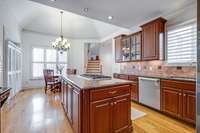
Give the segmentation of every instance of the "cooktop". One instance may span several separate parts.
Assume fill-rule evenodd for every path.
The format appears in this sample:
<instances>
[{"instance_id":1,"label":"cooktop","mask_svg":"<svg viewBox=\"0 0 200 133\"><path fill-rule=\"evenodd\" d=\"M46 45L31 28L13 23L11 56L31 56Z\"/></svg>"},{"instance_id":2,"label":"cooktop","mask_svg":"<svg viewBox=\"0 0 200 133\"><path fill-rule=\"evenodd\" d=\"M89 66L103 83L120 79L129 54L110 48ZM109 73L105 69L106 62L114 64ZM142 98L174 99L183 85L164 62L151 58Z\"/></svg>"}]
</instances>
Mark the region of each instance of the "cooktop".
<instances>
[{"instance_id":1,"label":"cooktop","mask_svg":"<svg viewBox=\"0 0 200 133\"><path fill-rule=\"evenodd\" d=\"M113 77L109 76L102 75L92 74L84 74L80 75L80 76L91 79L111 79Z\"/></svg>"}]
</instances>

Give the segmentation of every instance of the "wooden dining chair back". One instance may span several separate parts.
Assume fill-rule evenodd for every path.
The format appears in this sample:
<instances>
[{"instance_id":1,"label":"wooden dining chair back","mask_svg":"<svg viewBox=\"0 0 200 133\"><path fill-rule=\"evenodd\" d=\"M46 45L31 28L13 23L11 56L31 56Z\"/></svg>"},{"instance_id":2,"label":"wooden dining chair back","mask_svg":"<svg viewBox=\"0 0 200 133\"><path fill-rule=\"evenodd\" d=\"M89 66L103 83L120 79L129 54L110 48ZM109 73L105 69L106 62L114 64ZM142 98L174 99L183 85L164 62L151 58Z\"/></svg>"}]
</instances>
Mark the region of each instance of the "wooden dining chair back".
<instances>
[{"instance_id":1,"label":"wooden dining chair back","mask_svg":"<svg viewBox=\"0 0 200 133\"><path fill-rule=\"evenodd\" d=\"M61 87L61 80L60 82L59 77L54 75L54 70L52 69L44 69L43 71L45 83L45 94L47 91L48 87L50 87L50 90L56 92L53 90L57 89L60 89Z\"/></svg>"}]
</instances>

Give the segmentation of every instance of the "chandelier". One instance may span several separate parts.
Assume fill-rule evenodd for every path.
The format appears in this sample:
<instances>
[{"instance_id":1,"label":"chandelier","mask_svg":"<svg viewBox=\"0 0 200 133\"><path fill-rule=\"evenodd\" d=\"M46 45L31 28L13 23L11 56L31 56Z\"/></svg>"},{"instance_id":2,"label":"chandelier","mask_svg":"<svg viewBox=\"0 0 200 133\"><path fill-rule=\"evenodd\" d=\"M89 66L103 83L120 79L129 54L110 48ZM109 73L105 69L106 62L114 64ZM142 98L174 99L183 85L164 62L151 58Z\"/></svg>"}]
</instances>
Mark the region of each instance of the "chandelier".
<instances>
[{"instance_id":1,"label":"chandelier","mask_svg":"<svg viewBox=\"0 0 200 133\"><path fill-rule=\"evenodd\" d=\"M63 28L62 30L63 26L62 21L63 11L60 12L61 16L61 26L60 37L58 38L53 42L52 43L52 47L58 51L60 51L62 53L64 51L65 51L69 50L70 46L70 44L67 39L64 38L63 33Z\"/></svg>"}]
</instances>

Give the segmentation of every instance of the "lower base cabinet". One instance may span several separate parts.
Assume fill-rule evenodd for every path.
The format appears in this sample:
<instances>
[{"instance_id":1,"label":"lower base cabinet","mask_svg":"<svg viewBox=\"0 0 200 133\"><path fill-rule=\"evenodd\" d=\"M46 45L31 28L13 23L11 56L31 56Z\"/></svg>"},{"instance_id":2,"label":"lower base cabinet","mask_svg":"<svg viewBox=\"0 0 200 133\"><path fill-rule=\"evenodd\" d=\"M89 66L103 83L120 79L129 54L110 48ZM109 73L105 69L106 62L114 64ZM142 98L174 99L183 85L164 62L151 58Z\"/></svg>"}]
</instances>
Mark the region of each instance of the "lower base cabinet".
<instances>
[{"instance_id":1,"label":"lower base cabinet","mask_svg":"<svg viewBox=\"0 0 200 133\"><path fill-rule=\"evenodd\" d=\"M77 90L79 89L73 88L72 93L72 126L73 128L75 133L79 133L80 131L80 92Z\"/></svg>"},{"instance_id":2,"label":"lower base cabinet","mask_svg":"<svg viewBox=\"0 0 200 133\"><path fill-rule=\"evenodd\" d=\"M131 117L130 106L130 94L126 94L128 95L124 95L110 99L95 101L91 103L91 112L90 116L91 126L91 133L129 133L131 130L130 126L131 122L129 118ZM108 128L111 127L113 128Z\"/></svg>"},{"instance_id":3,"label":"lower base cabinet","mask_svg":"<svg viewBox=\"0 0 200 133\"><path fill-rule=\"evenodd\" d=\"M195 92L191 91L183 91L183 119L186 121L193 123L195 123L196 119L196 106L195 108L196 104L196 99Z\"/></svg>"},{"instance_id":4,"label":"lower base cabinet","mask_svg":"<svg viewBox=\"0 0 200 133\"><path fill-rule=\"evenodd\" d=\"M176 90L172 88L163 87L162 90L162 111L169 114L174 116L177 117L181 117L182 111L182 96L181 91L177 90Z\"/></svg>"},{"instance_id":5,"label":"lower base cabinet","mask_svg":"<svg viewBox=\"0 0 200 133\"><path fill-rule=\"evenodd\" d=\"M69 121L73 129L74 133L132 133L131 110L131 85L124 85L112 87L97 89L86 90L82 90L70 83L63 82L62 87L62 104Z\"/></svg>"},{"instance_id":6,"label":"lower base cabinet","mask_svg":"<svg viewBox=\"0 0 200 133\"><path fill-rule=\"evenodd\" d=\"M196 98L195 94L196 86L194 82L181 81L171 80L161 80L161 111L175 117L190 123L195 124L196 118L195 119L196 113Z\"/></svg>"},{"instance_id":7,"label":"lower base cabinet","mask_svg":"<svg viewBox=\"0 0 200 133\"><path fill-rule=\"evenodd\" d=\"M131 114L130 109L131 107L130 102L131 102L130 95L128 94L126 95L121 96L117 97L114 97L113 100L114 105L113 106L112 117L113 115L113 124L112 122L113 128L113 132L116 133L126 133L130 132L130 128L129 126L131 123L132 122L128 119L131 118Z\"/></svg>"},{"instance_id":8,"label":"lower base cabinet","mask_svg":"<svg viewBox=\"0 0 200 133\"><path fill-rule=\"evenodd\" d=\"M111 125L112 117L111 118L112 112L112 101L111 99L107 99L105 100L92 102L90 106L90 119L91 125L90 132L93 133L112 133L111 128L109 128L113 125Z\"/></svg>"}]
</instances>

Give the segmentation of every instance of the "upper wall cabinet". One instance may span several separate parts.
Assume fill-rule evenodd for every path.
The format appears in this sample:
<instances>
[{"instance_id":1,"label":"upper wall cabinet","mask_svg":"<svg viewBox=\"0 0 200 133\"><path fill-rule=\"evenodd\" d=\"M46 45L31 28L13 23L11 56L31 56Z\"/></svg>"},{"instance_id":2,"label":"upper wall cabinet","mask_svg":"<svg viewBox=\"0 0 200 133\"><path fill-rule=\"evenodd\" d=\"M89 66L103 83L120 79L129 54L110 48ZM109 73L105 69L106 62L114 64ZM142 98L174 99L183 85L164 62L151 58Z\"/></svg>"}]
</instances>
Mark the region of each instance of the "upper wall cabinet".
<instances>
[{"instance_id":1,"label":"upper wall cabinet","mask_svg":"<svg viewBox=\"0 0 200 133\"><path fill-rule=\"evenodd\" d=\"M166 20L162 18L158 18L158 19L152 21L148 23L141 26L142 30L142 60L159 60L160 58L160 52L164 52L162 51L160 51L160 46L162 42L163 45L164 40L163 41L163 36L161 39L161 35L164 36L165 28L165 26ZM163 47L165 46L161 46Z\"/></svg>"},{"instance_id":2,"label":"upper wall cabinet","mask_svg":"<svg viewBox=\"0 0 200 133\"><path fill-rule=\"evenodd\" d=\"M115 61L118 63L122 62L122 40L125 36L126 35L122 35L115 37Z\"/></svg>"},{"instance_id":3,"label":"upper wall cabinet","mask_svg":"<svg viewBox=\"0 0 200 133\"><path fill-rule=\"evenodd\" d=\"M129 60L134 61L140 61L141 59L141 41L142 43L141 38L142 40L141 32L139 32L132 34L130 37L131 42L130 46L131 50L131 59Z\"/></svg>"},{"instance_id":4,"label":"upper wall cabinet","mask_svg":"<svg viewBox=\"0 0 200 133\"><path fill-rule=\"evenodd\" d=\"M130 35L123 35L116 37L115 38L115 59L117 63L123 62L136 61L141 60L141 42L142 36L141 38L142 33L140 32L135 33Z\"/></svg>"},{"instance_id":5,"label":"upper wall cabinet","mask_svg":"<svg viewBox=\"0 0 200 133\"><path fill-rule=\"evenodd\" d=\"M122 40L122 52L121 50L122 54L122 62L130 61L130 53L131 55L130 46L130 38L128 35L126 38L125 36Z\"/></svg>"}]
</instances>

